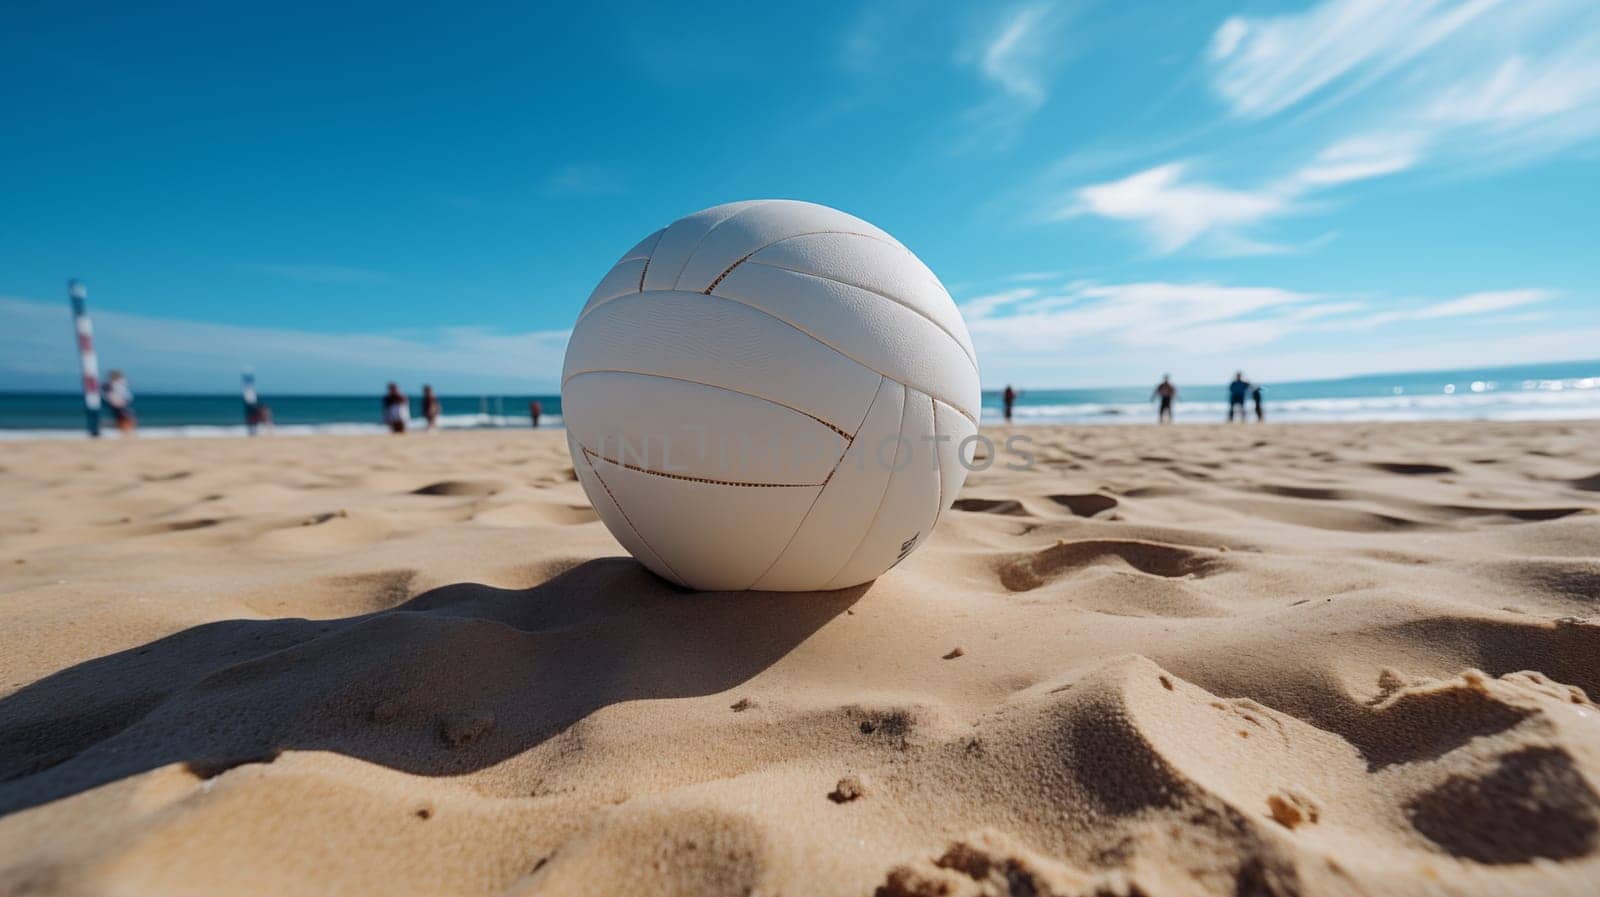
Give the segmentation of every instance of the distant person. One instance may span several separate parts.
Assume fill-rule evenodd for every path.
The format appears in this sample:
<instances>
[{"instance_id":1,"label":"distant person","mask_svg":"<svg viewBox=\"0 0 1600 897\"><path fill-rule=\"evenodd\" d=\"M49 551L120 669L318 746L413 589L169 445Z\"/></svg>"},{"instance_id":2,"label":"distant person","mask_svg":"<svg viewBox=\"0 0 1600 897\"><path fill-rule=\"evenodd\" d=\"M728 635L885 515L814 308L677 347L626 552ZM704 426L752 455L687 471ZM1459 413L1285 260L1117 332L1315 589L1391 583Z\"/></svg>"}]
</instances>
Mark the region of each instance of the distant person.
<instances>
[{"instance_id":1,"label":"distant person","mask_svg":"<svg viewBox=\"0 0 1600 897\"><path fill-rule=\"evenodd\" d=\"M383 418L393 434L405 434L409 422L410 414L408 397L402 393L396 383L390 382L383 400Z\"/></svg>"},{"instance_id":2,"label":"distant person","mask_svg":"<svg viewBox=\"0 0 1600 897\"><path fill-rule=\"evenodd\" d=\"M1251 384L1245 380L1242 372L1236 372L1235 378L1229 385L1229 403L1228 422L1234 421L1236 412L1240 423L1247 420L1245 401L1251 389Z\"/></svg>"},{"instance_id":3,"label":"distant person","mask_svg":"<svg viewBox=\"0 0 1600 897\"><path fill-rule=\"evenodd\" d=\"M271 428L273 421L271 407L264 402L258 402L248 408L246 420L248 430L250 435L256 435L259 427Z\"/></svg>"},{"instance_id":4,"label":"distant person","mask_svg":"<svg viewBox=\"0 0 1600 897\"><path fill-rule=\"evenodd\" d=\"M1253 401L1254 411L1257 422L1264 422L1263 397L1263 386L1257 385L1252 388L1250 395Z\"/></svg>"},{"instance_id":5,"label":"distant person","mask_svg":"<svg viewBox=\"0 0 1600 897\"><path fill-rule=\"evenodd\" d=\"M1003 411L1004 420L1008 423L1012 421L1013 415L1013 410L1016 400L1021 393L1008 384L1002 393Z\"/></svg>"},{"instance_id":6,"label":"distant person","mask_svg":"<svg viewBox=\"0 0 1600 897\"><path fill-rule=\"evenodd\" d=\"M428 431L435 431L438 427L438 422L441 412L441 404L431 386L425 384L423 388L422 397L423 413L426 421Z\"/></svg>"},{"instance_id":7,"label":"distant person","mask_svg":"<svg viewBox=\"0 0 1600 897\"><path fill-rule=\"evenodd\" d=\"M1164 374L1162 380L1153 390L1152 399L1159 399L1158 423L1171 423L1173 419L1173 403L1178 393L1177 389L1170 379L1170 374Z\"/></svg>"},{"instance_id":8,"label":"distant person","mask_svg":"<svg viewBox=\"0 0 1600 897\"><path fill-rule=\"evenodd\" d=\"M119 432L125 435L133 435L137 422L133 409L134 397L126 377L120 370L112 370L102 390L102 401L114 419L115 425Z\"/></svg>"},{"instance_id":9,"label":"distant person","mask_svg":"<svg viewBox=\"0 0 1600 897\"><path fill-rule=\"evenodd\" d=\"M241 395L243 406L243 411L248 435L255 436L259 425L259 416L260 400L255 387L255 381L253 372L247 370L242 374L241 383Z\"/></svg>"},{"instance_id":10,"label":"distant person","mask_svg":"<svg viewBox=\"0 0 1600 897\"><path fill-rule=\"evenodd\" d=\"M542 415L542 404L536 399L529 402L529 412L532 428L538 428L541 415Z\"/></svg>"}]
</instances>

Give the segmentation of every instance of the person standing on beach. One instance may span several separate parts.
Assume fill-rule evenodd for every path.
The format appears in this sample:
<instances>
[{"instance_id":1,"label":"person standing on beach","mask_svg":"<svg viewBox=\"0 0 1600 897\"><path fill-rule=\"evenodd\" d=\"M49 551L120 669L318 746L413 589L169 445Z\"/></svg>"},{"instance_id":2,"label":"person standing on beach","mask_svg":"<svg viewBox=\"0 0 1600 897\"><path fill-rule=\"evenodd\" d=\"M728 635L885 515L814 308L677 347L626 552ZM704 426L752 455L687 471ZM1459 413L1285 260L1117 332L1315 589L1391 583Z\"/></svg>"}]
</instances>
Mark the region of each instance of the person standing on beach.
<instances>
[{"instance_id":1,"label":"person standing on beach","mask_svg":"<svg viewBox=\"0 0 1600 897\"><path fill-rule=\"evenodd\" d=\"M402 434L406 432L410 416L409 409L409 399L399 388L395 382L389 382L383 401L383 418L393 434Z\"/></svg>"},{"instance_id":2,"label":"person standing on beach","mask_svg":"<svg viewBox=\"0 0 1600 897\"><path fill-rule=\"evenodd\" d=\"M1012 421L1013 415L1013 410L1016 400L1021 393L1008 384L1004 389L1002 394L1003 410L1004 420L1008 423Z\"/></svg>"},{"instance_id":3,"label":"person standing on beach","mask_svg":"<svg viewBox=\"0 0 1600 897\"><path fill-rule=\"evenodd\" d=\"M1164 374L1162 380L1153 390L1152 399L1159 398L1158 423L1171 423L1173 419L1173 403L1178 393L1177 389L1170 379L1170 374Z\"/></svg>"},{"instance_id":4,"label":"person standing on beach","mask_svg":"<svg viewBox=\"0 0 1600 897\"><path fill-rule=\"evenodd\" d=\"M1229 385L1229 403L1228 422L1234 421L1236 412L1240 422L1247 421L1245 402L1252 385L1244 379L1242 372L1236 372L1235 378Z\"/></svg>"},{"instance_id":5,"label":"person standing on beach","mask_svg":"<svg viewBox=\"0 0 1600 897\"><path fill-rule=\"evenodd\" d=\"M532 427L536 429L539 425L540 418L542 414L542 405L537 399L529 401L529 411Z\"/></svg>"},{"instance_id":6,"label":"person standing on beach","mask_svg":"<svg viewBox=\"0 0 1600 897\"><path fill-rule=\"evenodd\" d=\"M104 386L102 398L105 406L111 413L118 431L125 435L132 435L136 427L137 423L133 410L134 397L125 375L119 370L112 370Z\"/></svg>"},{"instance_id":7,"label":"person standing on beach","mask_svg":"<svg viewBox=\"0 0 1600 897\"><path fill-rule=\"evenodd\" d=\"M1255 415L1257 422L1264 422L1263 395L1262 397L1263 387L1259 385L1255 385L1251 391L1251 396L1253 403Z\"/></svg>"},{"instance_id":8,"label":"person standing on beach","mask_svg":"<svg viewBox=\"0 0 1600 897\"><path fill-rule=\"evenodd\" d=\"M426 420L427 428L430 432L438 429L438 422L441 412L441 404L430 385L425 384L423 388L422 397L423 413Z\"/></svg>"}]
</instances>

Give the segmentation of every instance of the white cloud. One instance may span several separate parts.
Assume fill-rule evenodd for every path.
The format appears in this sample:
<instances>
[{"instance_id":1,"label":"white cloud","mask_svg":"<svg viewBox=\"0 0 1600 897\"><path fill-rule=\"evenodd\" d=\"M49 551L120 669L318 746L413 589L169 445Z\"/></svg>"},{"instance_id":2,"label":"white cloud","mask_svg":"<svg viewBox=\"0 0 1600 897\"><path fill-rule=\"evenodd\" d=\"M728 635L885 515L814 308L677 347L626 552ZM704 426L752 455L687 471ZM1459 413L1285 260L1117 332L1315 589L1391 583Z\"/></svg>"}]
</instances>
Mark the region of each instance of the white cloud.
<instances>
[{"instance_id":1,"label":"white cloud","mask_svg":"<svg viewBox=\"0 0 1600 897\"><path fill-rule=\"evenodd\" d=\"M967 319L987 375L1005 379L1037 378L1040 371L1074 371L1092 383L1125 383L1147 371L1202 368L1219 371L1242 365L1283 378L1291 368L1301 375L1335 376L1365 370L1356 362L1378 356L1380 346L1406 345L1416 326L1384 326L1407 322L1455 320L1485 325L1512 317L1500 313L1551 299L1553 292L1531 288L1474 293L1411 308L1365 315L1377 300L1345 298L1277 287L1159 281L1112 284L1079 281L1056 290L1023 295L1005 289L979 299L994 303L983 315ZM1435 352L1426 363L1384 362L1391 369L1414 369L1479 361L1467 354L1440 363ZM1324 353L1339 345L1348 357L1320 355L1327 369L1297 367L1297 352ZM1533 323L1521 318L1507 323Z\"/></svg>"},{"instance_id":2,"label":"white cloud","mask_svg":"<svg viewBox=\"0 0 1600 897\"><path fill-rule=\"evenodd\" d=\"M1429 319L1472 315L1518 307L1548 300L1554 295L1546 290L1530 289L1474 293L1452 300L1424 307L1413 314L1416 319Z\"/></svg>"},{"instance_id":3,"label":"white cloud","mask_svg":"<svg viewBox=\"0 0 1600 897\"><path fill-rule=\"evenodd\" d=\"M966 144L1005 144L1015 137L1023 124L1046 103L1049 96L1049 79L1054 69L1071 54L1062 33L1068 17L1052 3L1033 3L1013 8L996 23L981 46L967 51L957 60L975 67L981 78L997 92L991 99L967 112L970 130Z\"/></svg>"},{"instance_id":4,"label":"white cloud","mask_svg":"<svg viewBox=\"0 0 1600 897\"><path fill-rule=\"evenodd\" d=\"M1426 52L1500 4L1500 0L1325 0L1305 12L1263 18L1235 17L1226 20L1214 34L1209 55L1215 66L1214 87L1236 115L1252 118L1269 116L1337 86L1359 88Z\"/></svg>"},{"instance_id":5,"label":"white cloud","mask_svg":"<svg viewBox=\"0 0 1600 897\"><path fill-rule=\"evenodd\" d=\"M979 63L983 76L1023 104L1035 107L1042 104L1047 96L1040 69L1049 49L1045 44L1046 30L1044 26L1051 9L1050 4L1034 4L1020 8L1004 22L999 31L984 48Z\"/></svg>"},{"instance_id":6,"label":"white cloud","mask_svg":"<svg viewBox=\"0 0 1600 897\"><path fill-rule=\"evenodd\" d=\"M1038 295L1039 291L1034 288L1017 288L979 296L960 303L961 312L968 321L988 317L1001 308Z\"/></svg>"},{"instance_id":7,"label":"white cloud","mask_svg":"<svg viewBox=\"0 0 1600 897\"><path fill-rule=\"evenodd\" d=\"M1010 313L969 319L969 327L981 350L999 354L1050 351L1088 339L1098 344L1150 349L1157 346L1220 347L1255 345L1285 334L1288 321L1275 314L1268 318L1258 317L1264 313L1276 313L1313 299L1315 295L1277 288L1193 283L1142 282L1123 284L1076 283L1060 292L1009 301Z\"/></svg>"},{"instance_id":8,"label":"white cloud","mask_svg":"<svg viewBox=\"0 0 1600 897\"><path fill-rule=\"evenodd\" d=\"M1397 173L1415 165L1421 156L1424 138L1416 132L1402 132L1394 134L1369 134L1342 140L1325 148L1292 176L1298 184L1307 187L1324 187Z\"/></svg>"},{"instance_id":9,"label":"white cloud","mask_svg":"<svg viewBox=\"0 0 1600 897\"><path fill-rule=\"evenodd\" d=\"M283 328L254 327L163 318L109 310L94 310L96 341L103 367L120 366L146 388L187 391L231 390L241 368L252 365L273 388L316 392L353 388L369 380L429 378L470 388L478 384L547 386L556 382L569 330L503 332L477 327L443 327L424 332L333 334ZM72 349L67 313L62 305L0 296L0 378L31 382L47 371L58 373L64 386L76 383L76 357Z\"/></svg>"},{"instance_id":10,"label":"white cloud","mask_svg":"<svg viewBox=\"0 0 1600 897\"><path fill-rule=\"evenodd\" d=\"M1554 299L1556 294L1552 291L1530 288L1508 290L1477 292L1448 300L1416 307L1386 311L1362 318L1333 323L1328 326L1340 329L1368 329L1396 322L1430 320L1476 316L1517 308Z\"/></svg>"},{"instance_id":11,"label":"white cloud","mask_svg":"<svg viewBox=\"0 0 1600 897\"><path fill-rule=\"evenodd\" d=\"M1186 166L1182 163L1169 163L1111 182L1079 188L1075 203L1059 214L1065 216L1085 213L1135 223L1145 230L1159 252L1171 252L1211 233L1229 233L1290 211L1290 197L1269 189L1256 191L1230 189L1185 178Z\"/></svg>"},{"instance_id":12,"label":"white cloud","mask_svg":"<svg viewBox=\"0 0 1600 897\"><path fill-rule=\"evenodd\" d=\"M1493 0L1325 0L1304 12L1267 18L1229 18L1216 29L1208 53L1213 86L1237 118L1261 119L1295 108L1298 116L1275 127L1268 139L1288 157L1256 164L1263 172L1245 186L1196 180L1183 160L1155 166L1115 180L1077 187L1049 218L1088 214L1138 224L1157 252L1168 253L1192 245L1226 256L1288 251L1259 233L1269 220L1312 209L1314 195L1344 185L1402 173L1427 165L1501 166L1521 163L1600 135L1600 5L1590 0L1530 0L1516 5ZM1305 126L1313 99L1323 108L1363 97L1341 121L1342 132ZM1229 155L1249 158L1253 147Z\"/></svg>"}]
</instances>

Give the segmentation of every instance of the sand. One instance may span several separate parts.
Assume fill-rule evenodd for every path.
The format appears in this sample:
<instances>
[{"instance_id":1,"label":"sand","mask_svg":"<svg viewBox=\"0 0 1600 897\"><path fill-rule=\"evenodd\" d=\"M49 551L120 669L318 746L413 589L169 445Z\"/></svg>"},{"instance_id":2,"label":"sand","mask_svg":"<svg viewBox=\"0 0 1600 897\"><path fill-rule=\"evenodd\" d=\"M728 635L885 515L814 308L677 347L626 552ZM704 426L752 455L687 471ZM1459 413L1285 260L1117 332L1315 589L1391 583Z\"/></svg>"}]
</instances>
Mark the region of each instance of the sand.
<instances>
[{"instance_id":1,"label":"sand","mask_svg":"<svg viewBox=\"0 0 1600 897\"><path fill-rule=\"evenodd\" d=\"M105 894L1484 894L1592 895L1600 890L1600 707L1600 509L1600 424L1464 424L1034 428L1037 468L977 472L925 547L874 584L829 594L691 594L661 583L624 555L585 502L558 432L8 444L0 462L0 893Z\"/></svg>"}]
</instances>

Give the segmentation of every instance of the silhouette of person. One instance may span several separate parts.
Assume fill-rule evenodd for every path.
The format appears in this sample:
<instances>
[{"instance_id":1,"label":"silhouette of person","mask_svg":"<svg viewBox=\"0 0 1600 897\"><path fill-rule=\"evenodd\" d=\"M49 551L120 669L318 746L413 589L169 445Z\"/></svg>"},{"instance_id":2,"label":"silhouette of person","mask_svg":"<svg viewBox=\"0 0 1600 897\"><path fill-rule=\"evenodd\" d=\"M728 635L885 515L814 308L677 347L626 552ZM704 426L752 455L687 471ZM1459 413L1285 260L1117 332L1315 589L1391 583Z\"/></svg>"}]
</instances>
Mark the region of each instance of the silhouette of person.
<instances>
[{"instance_id":1,"label":"silhouette of person","mask_svg":"<svg viewBox=\"0 0 1600 897\"><path fill-rule=\"evenodd\" d=\"M390 382L383 400L383 418L393 434L405 434L410 417L409 398L401 392L396 383Z\"/></svg>"},{"instance_id":2,"label":"silhouette of person","mask_svg":"<svg viewBox=\"0 0 1600 897\"><path fill-rule=\"evenodd\" d=\"M134 397L125 375L119 370L112 370L102 390L103 402L112 415L118 431L125 435L131 435L136 427L137 421L133 411Z\"/></svg>"},{"instance_id":3,"label":"silhouette of person","mask_svg":"<svg viewBox=\"0 0 1600 897\"><path fill-rule=\"evenodd\" d=\"M537 429L542 413L542 405L537 399L529 401L529 411L532 427Z\"/></svg>"},{"instance_id":4,"label":"silhouette of person","mask_svg":"<svg viewBox=\"0 0 1600 897\"><path fill-rule=\"evenodd\" d=\"M1242 372L1236 372L1235 378L1229 385L1229 404L1228 421L1233 422L1236 412L1241 423L1247 420L1245 401L1252 385L1244 379Z\"/></svg>"},{"instance_id":5,"label":"silhouette of person","mask_svg":"<svg viewBox=\"0 0 1600 897\"><path fill-rule=\"evenodd\" d=\"M430 384L423 387L422 398L423 412L429 431L437 430L438 422L441 411L441 404Z\"/></svg>"},{"instance_id":6,"label":"silhouette of person","mask_svg":"<svg viewBox=\"0 0 1600 897\"><path fill-rule=\"evenodd\" d=\"M1263 397L1262 395L1263 387L1256 385L1251 391L1251 397L1253 401L1254 411L1257 422L1264 422Z\"/></svg>"},{"instance_id":7,"label":"silhouette of person","mask_svg":"<svg viewBox=\"0 0 1600 897\"><path fill-rule=\"evenodd\" d=\"M1009 384L1004 389L1002 394L1003 412L1004 420L1010 422L1013 417L1013 410L1016 400L1020 393Z\"/></svg>"},{"instance_id":8,"label":"silhouette of person","mask_svg":"<svg viewBox=\"0 0 1600 897\"><path fill-rule=\"evenodd\" d=\"M1159 398L1158 423L1171 423L1173 418L1173 403L1178 393L1177 389L1170 379L1170 374L1164 374L1162 380L1154 389L1152 393L1152 399Z\"/></svg>"}]
</instances>

